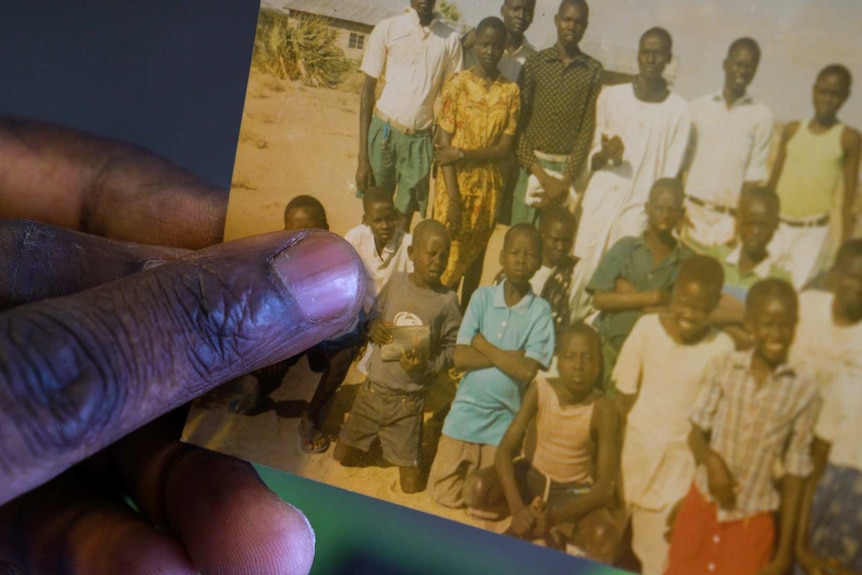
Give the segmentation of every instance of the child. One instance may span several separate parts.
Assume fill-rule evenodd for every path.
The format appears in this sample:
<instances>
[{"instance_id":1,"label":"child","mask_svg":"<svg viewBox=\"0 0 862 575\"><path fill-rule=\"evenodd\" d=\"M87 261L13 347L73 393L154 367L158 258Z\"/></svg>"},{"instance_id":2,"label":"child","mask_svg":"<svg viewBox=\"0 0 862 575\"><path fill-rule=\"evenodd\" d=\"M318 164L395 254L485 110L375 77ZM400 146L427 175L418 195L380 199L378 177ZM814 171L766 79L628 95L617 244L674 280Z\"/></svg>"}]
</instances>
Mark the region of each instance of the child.
<instances>
[{"instance_id":1,"label":"child","mask_svg":"<svg viewBox=\"0 0 862 575\"><path fill-rule=\"evenodd\" d=\"M362 219L362 224L349 230L344 237L354 248L362 260L367 272L367 291L364 310L369 313L377 296L391 276L397 272L409 273L413 271L412 264L407 252L412 240L411 236L397 227L398 217L392 198L391 192L382 187L370 187L365 193L362 199L364 213Z\"/></svg>"},{"instance_id":2,"label":"child","mask_svg":"<svg viewBox=\"0 0 862 575\"><path fill-rule=\"evenodd\" d=\"M862 452L859 448L860 429L862 362L859 351L862 344L862 239L846 241L839 249L831 275L834 283L834 293L814 291L803 292L800 297L800 319L799 336L791 351L794 363L799 361L815 378L825 396L825 402L815 430L814 448L815 470L806 485L797 544L797 575L817 573L847 575L862 574L862 547L858 544L862 526L858 512L862 504Z\"/></svg>"},{"instance_id":3,"label":"child","mask_svg":"<svg viewBox=\"0 0 862 575\"><path fill-rule=\"evenodd\" d=\"M593 324L603 339L603 355L607 372L612 370L621 346L639 317L647 310L666 307L670 300L671 290L682 261L691 255L691 251L678 242L673 235L682 215L683 191L679 180L664 177L653 184L646 207L648 228L641 236L621 238L602 258L587 287L587 292L592 294L594 307L600 312ZM609 373L606 373L606 384L610 386ZM612 396L614 391L609 387L605 390Z\"/></svg>"},{"instance_id":4,"label":"child","mask_svg":"<svg viewBox=\"0 0 862 575\"><path fill-rule=\"evenodd\" d=\"M456 294L442 284L441 277L448 260L450 242L448 234L441 223L425 219L415 227L414 243L407 250L415 269L411 274L395 274L381 291L375 304L378 315L370 325L370 338L373 345L367 380L360 388L341 433L334 455L335 459L346 466L355 465L363 452L369 451L373 443L379 439L385 459L399 467L401 489L405 493L414 493L420 489L420 450L424 404L423 393L435 380L437 374L451 366L456 337L461 318ZM428 328L401 339L402 350L395 361L383 356L384 347L393 344L398 330L408 326Z\"/></svg>"},{"instance_id":5,"label":"child","mask_svg":"<svg viewBox=\"0 0 862 575\"><path fill-rule=\"evenodd\" d=\"M618 513L613 512L618 464L618 416L611 403L599 390L602 367L600 338L592 328L581 323L562 329L557 340L558 378L538 376L528 388L522 405L502 439L496 453L494 466L481 469L470 476L465 485L465 495L469 506L491 512L503 511L513 517L507 534L526 539L548 538L551 544L563 550L570 544L592 559L608 563L612 562L624 529ZM526 449L527 457L520 458L528 432L535 437L534 449Z\"/></svg>"},{"instance_id":6,"label":"child","mask_svg":"<svg viewBox=\"0 0 862 575\"><path fill-rule=\"evenodd\" d=\"M444 85L437 125L435 159L440 167L436 178L434 218L446 226L453 238L451 257L442 281L451 288L456 290L463 277L462 302L464 308L479 283L485 250L494 227L503 180L499 161L511 154L520 110L519 86L501 75L497 66L504 52L507 35L506 27L500 18L490 17L482 20L476 30L473 48L478 60L476 65L451 77Z\"/></svg>"},{"instance_id":7,"label":"child","mask_svg":"<svg viewBox=\"0 0 862 575\"><path fill-rule=\"evenodd\" d=\"M539 369L547 369L553 353L554 343L553 323L549 303L532 293L529 281L538 269L542 259L542 242L537 230L530 224L522 223L511 227L506 233L500 260L506 278L501 285L478 288L469 304L458 335L454 358L456 367L467 371L460 383L450 410L445 420L436 456L431 470L430 483L432 496L439 504L457 509L465 505L462 490L465 478L470 472L492 463L497 446L520 406L525 386L533 379Z\"/></svg>"},{"instance_id":8,"label":"child","mask_svg":"<svg viewBox=\"0 0 862 575\"><path fill-rule=\"evenodd\" d=\"M539 230L542 240L542 265L530 281L533 292L539 295L550 303L556 332L585 319L590 310L589 298L584 290L588 278L584 277L583 266L578 266L578 259L570 255L577 223L574 215L562 206L550 206L541 212ZM502 282L504 275L502 271L494 278L494 285Z\"/></svg>"},{"instance_id":9,"label":"child","mask_svg":"<svg viewBox=\"0 0 862 575\"><path fill-rule=\"evenodd\" d=\"M714 358L734 349L733 339L709 325L708 320L719 300L724 279L721 265L711 257L696 254L682 264L673 290L668 313L643 315L637 322L622 347L612 377L618 393L615 400L623 421L627 421L621 464L625 498L632 523L632 549L640 561L643 575L661 575L666 568L668 544L665 538L669 516L677 503L683 499L694 477L695 463L686 445L690 426L688 417L699 391L700 376L704 365Z\"/></svg>"},{"instance_id":10,"label":"child","mask_svg":"<svg viewBox=\"0 0 862 575\"><path fill-rule=\"evenodd\" d=\"M840 187L844 190L841 200L842 218L839 224L839 242L852 237L855 212L854 206L859 174L860 151L862 138L857 130L845 125L837 118L837 114L849 96L851 84L851 74L845 66L834 64L821 69L813 88L814 118L790 123L784 131L770 181L770 186L776 190L781 199L781 225L779 231L779 241L783 255L788 258L795 284L799 289L824 270L829 257L830 215L835 204L836 190Z\"/></svg>"},{"instance_id":11,"label":"child","mask_svg":"<svg viewBox=\"0 0 862 575\"><path fill-rule=\"evenodd\" d=\"M316 228L329 230L329 226L324 206L315 197L308 195L299 195L290 200L285 208L284 215L284 230L297 230L307 228Z\"/></svg>"},{"instance_id":12,"label":"child","mask_svg":"<svg viewBox=\"0 0 862 575\"><path fill-rule=\"evenodd\" d=\"M709 573L734 575L781 574L791 567L803 480L812 470L811 449L812 433L821 403L815 383L785 363L798 317L797 297L792 285L782 280L770 278L756 283L749 292L746 304L746 328L752 334L753 350L735 351L720 356L708 365L703 373L702 389L692 411L689 444L698 465L695 481L683 502L673 527L667 575ZM785 468L778 492L774 475L779 463ZM781 525L776 531L773 515L780 510Z\"/></svg>"},{"instance_id":13,"label":"child","mask_svg":"<svg viewBox=\"0 0 862 575\"><path fill-rule=\"evenodd\" d=\"M769 248L778 225L779 209L779 198L771 189L764 187L751 187L742 192L736 212L736 246L717 245L712 247L702 247L700 251L717 259L724 268L725 283L721 300L711 320L722 327L743 347L750 345L750 338L742 328L744 317L744 305L748 289L759 280L771 277L792 281L791 274Z\"/></svg>"}]
</instances>

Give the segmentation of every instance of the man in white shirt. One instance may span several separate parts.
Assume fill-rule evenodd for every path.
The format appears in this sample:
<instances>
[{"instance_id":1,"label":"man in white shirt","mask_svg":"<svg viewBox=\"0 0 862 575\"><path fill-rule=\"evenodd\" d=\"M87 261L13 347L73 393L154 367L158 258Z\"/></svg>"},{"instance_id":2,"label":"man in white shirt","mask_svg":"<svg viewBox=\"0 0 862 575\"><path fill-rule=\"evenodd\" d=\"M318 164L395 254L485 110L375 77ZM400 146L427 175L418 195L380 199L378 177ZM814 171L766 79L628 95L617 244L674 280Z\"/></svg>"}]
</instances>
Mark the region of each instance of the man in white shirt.
<instances>
[{"instance_id":1,"label":"man in white shirt","mask_svg":"<svg viewBox=\"0 0 862 575\"><path fill-rule=\"evenodd\" d=\"M745 92L754 78L760 58L760 48L755 40L745 37L736 40L731 44L723 64L725 79L722 91L699 98L690 103L691 139L685 182L687 198L685 209L687 217L682 238L695 250L731 242L734 237L734 214L742 187L767 180L769 175L766 166L773 126L773 117L769 108Z\"/></svg>"},{"instance_id":2,"label":"man in white shirt","mask_svg":"<svg viewBox=\"0 0 862 575\"><path fill-rule=\"evenodd\" d=\"M358 166L356 176L357 194L361 196L369 186L376 184L395 194L394 202L399 214L399 226L407 232L414 212L426 213L433 148L431 139L434 101L445 79L462 68L462 51L458 33L433 12L437 0L413 0L403 14L382 20L371 33L361 67L366 76L361 94ZM385 83L380 98L375 101L377 83L385 71Z\"/></svg>"}]
</instances>

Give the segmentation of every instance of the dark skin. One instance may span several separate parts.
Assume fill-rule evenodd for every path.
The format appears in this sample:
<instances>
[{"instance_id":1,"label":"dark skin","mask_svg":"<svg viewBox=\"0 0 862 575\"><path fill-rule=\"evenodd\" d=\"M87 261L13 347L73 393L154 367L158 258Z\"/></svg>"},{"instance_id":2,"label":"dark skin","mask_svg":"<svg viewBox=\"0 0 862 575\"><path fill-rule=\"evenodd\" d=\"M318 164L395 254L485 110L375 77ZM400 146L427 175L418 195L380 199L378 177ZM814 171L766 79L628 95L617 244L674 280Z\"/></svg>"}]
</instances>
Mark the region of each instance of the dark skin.
<instances>
[{"instance_id":1,"label":"dark skin","mask_svg":"<svg viewBox=\"0 0 862 575\"><path fill-rule=\"evenodd\" d=\"M373 203L367 207L363 215L362 222L370 227L375 243L375 247L378 254L382 254L385 247L393 237L398 223L398 213L390 201Z\"/></svg>"},{"instance_id":2,"label":"dark skin","mask_svg":"<svg viewBox=\"0 0 862 575\"><path fill-rule=\"evenodd\" d=\"M585 7L572 4L563 4L554 18L557 31L557 42L555 46L564 65L569 65L580 53L579 44L587 28L589 21L589 12ZM541 208L548 204L561 202L566 198L573 183L570 176L566 176L560 179L548 174L536 160L530 167L530 171L539 181L545 194L537 207Z\"/></svg>"},{"instance_id":3,"label":"dark skin","mask_svg":"<svg viewBox=\"0 0 862 575\"><path fill-rule=\"evenodd\" d=\"M753 80L759 63L759 57L753 50L743 45L737 48L726 57L722 65L725 77L722 93L726 103L729 108L746 94L747 89Z\"/></svg>"},{"instance_id":4,"label":"dark skin","mask_svg":"<svg viewBox=\"0 0 862 575\"><path fill-rule=\"evenodd\" d=\"M575 230L574 223L568 223L560 220L541 224L540 232L543 244L543 260L542 265L547 267L554 268L570 253L574 242L574 236Z\"/></svg>"},{"instance_id":5,"label":"dark skin","mask_svg":"<svg viewBox=\"0 0 862 575\"><path fill-rule=\"evenodd\" d=\"M841 145L844 156L843 165L843 177L842 216L840 234L840 242L852 237L856 213L855 203L858 183L862 137L857 129L845 126L841 136ZM824 133L833 127L838 120L837 114L849 96L850 91L846 81L840 74L827 74L819 76L812 89L812 93L815 115L808 123L809 130L815 134ZM789 141L799 129L801 123L797 121L787 125L781 139L779 149L769 182L770 187L775 188L779 182L786 158L786 148ZM831 193L831 190L824 190L820 193Z\"/></svg>"},{"instance_id":6,"label":"dark skin","mask_svg":"<svg viewBox=\"0 0 862 575\"><path fill-rule=\"evenodd\" d=\"M657 35L650 35L645 37L639 42L638 61L639 73L632 82L635 95L639 100L646 102L663 102L670 93L667 87L667 83L663 76L664 69L672 58L670 48L663 36ZM624 143L618 135L601 134L601 149L592 157L591 170L598 170L608 165L618 166L622 163L625 149Z\"/></svg>"},{"instance_id":7,"label":"dark skin","mask_svg":"<svg viewBox=\"0 0 862 575\"><path fill-rule=\"evenodd\" d=\"M653 256L654 266L657 266L669 256L678 243L672 234L682 215L682 198L672 189L654 188L646 207L648 227L644 235L645 242ZM666 290L638 291L626 280L619 278L615 291L596 291L593 295L593 304L596 309L604 311L618 311L632 309L646 309L664 307L669 303L671 294Z\"/></svg>"},{"instance_id":8,"label":"dark skin","mask_svg":"<svg viewBox=\"0 0 862 575\"><path fill-rule=\"evenodd\" d=\"M447 229L452 237L456 237L460 231L461 219L461 197L455 169L455 165L460 162L494 162L510 156L515 136L503 133L494 144L488 147L473 149L464 149L451 146L454 135L438 126L436 137L434 161L441 166L441 171L449 199L447 219ZM500 30L488 27L477 33L473 48L478 64L470 70L484 85L487 91L499 77L498 65L503 53L506 35Z\"/></svg>"},{"instance_id":9,"label":"dark skin","mask_svg":"<svg viewBox=\"0 0 862 575\"><path fill-rule=\"evenodd\" d=\"M741 245L739 264L740 276L749 273L768 256L768 246L778 226L778 212L777 207L762 199L742 196L737 213L736 232ZM744 303L728 294L723 294L719 305L712 317L712 321L720 325L741 327L744 321L745 309ZM735 329L732 334L737 341L750 344L749 339L741 330Z\"/></svg>"},{"instance_id":10,"label":"dark skin","mask_svg":"<svg viewBox=\"0 0 862 575\"><path fill-rule=\"evenodd\" d=\"M565 521L577 521L590 513L611 503L618 469L617 448L617 417L611 403L593 388L601 366L601 354L598 338L575 333L562 343L558 357L560 377L549 381L561 406L595 403L589 431L597 447L596 483L588 493L549 507L538 498L531 502L522 500L515 476L514 460L520 453L528 428L533 424L538 412L538 393L535 385L529 387L521 407L506 432L498 447L495 457L495 465L503 493L512 516L509 532L516 537L544 536L551 527Z\"/></svg>"},{"instance_id":11,"label":"dark skin","mask_svg":"<svg viewBox=\"0 0 862 575\"><path fill-rule=\"evenodd\" d=\"M745 328L752 334L754 345L751 368L751 373L756 385L762 387L778 367L785 362L792 341L797 320L797 311L795 303L781 298L774 298L766 301L760 309L749 310ZM780 575L792 566L793 556L804 478L788 474L782 480L781 494L780 523L778 527L779 538L772 561L761 571L759 575ZM723 509L734 509L736 502L736 493L739 487L721 456L710 448L709 433L693 425L688 440L696 461L706 467L710 494Z\"/></svg>"},{"instance_id":12,"label":"dark skin","mask_svg":"<svg viewBox=\"0 0 862 575\"><path fill-rule=\"evenodd\" d=\"M496 367L514 379L526 383L533 379L541 366L535 359L525 357L523 350L503 350L488 341L481 333L477 333L472 340L471 345L456 345L454 356L455 367L465 370L475 370ZM522 232L511 235L500 255L500 263L506 278L504 289L505 300L508 307L516 305L530 290L529 280L541 266L541 242L537 233Z\"/></svg>"},{"instance_id":13,"label":"dark skin","mask_svg":"<svg viewBox=\"0 0 862 575\"><path fill-rule=\"evenodd\" d=\"M414 265L414 271L408 275L408 280L418 288L433 291L447 291L440 280L449 258L450 240L444 230L432 231L415 235L413 244L408 247L408 255ZM420 352L418 346L404 351L400 359L401 368L412 376L420 377L426 372L428 365L428 356ZM417 493L421 487L421 472L419 467L399 466L399 477L401 489L405 493ZM392 342L391 329L394 325L377 317L369 326L371 342L377 345L385 345ZM334 458L345 466L356 465L365 454L360 450L342 443L338 443L334 453Z\"/></svg>"},{"instance_id":14,"label":"dark skin","mask_svg":"<svg viewBox=\"0 0 862 575\"><path fill-rule=\"evenodd\" d=\"M835 295L832 306L832 317L836 325L847 326L855 325L862 320L862 256L852 256L837 262L832 271L832 275L835 279Z\"/></svg>"},{"instance_id":15,"label":"dark skin","mask_svg":"<svg viewBox=\"0 0 862 575\"><path fill-rule=\"evenodd\" d=\"M501 16L507 31L505 47L506 54L514 54L521 46L524 39L524 34L531 24L533 20L535 9L535 0L507 0L501 8ZM475 29L467 33L462 40L462 47L465 52L473 48L476 36Z\"/></svg>"},{"instance_id":16,"label":"dark skin","mask_svg":"<svg viewBox=\"0 0 862 575\"><path fill-rule=\"evenodd\" d=\"M281 360L346 328L341 318L356 314L362 294L350 292L350 278L361 271L361 263L335 237L321 232L275 233L209 248L193 254L170 246L209 245L220 241L228 193L200 182L196 177L138 148L39 123L0 120L0 149L7 162L0 176L0 210L4 215L40 219L69 227L64 229L29 221L0 221L0 320L5 326L0 332L0 387L23 406L41 391L32 387L28 369L56 376L57 393L72 392L64 414L0 410L4 430L2 457L13 464L14 483L5 473L0 483L0 555L31 572L63 572L71 565L87 573L143 573L247 572L265 564L284 572L307 572L313 559L313 536L304 518L265 487L249 464L179 442L184 412L158 417L222 382ZM279 284L273 264L286 242L299 262L327 261L329 270L294 290L299 275L291 273ZM17 442L14 437L31 436L33 428L88 429L85 438L73 433L57 438L48 456L38 442ZM12 352L9 325L43 342L28 355ZM297 314L318 314L303 293L334 304L328 319L309 324ZM36 318L44 313L70 327L68 332L39 326ZM115 418L92 419L93 409L106 405L116 410ZM213 351L204 370L188 361L209 348ZM131 511L119 495L126 493L135 501L141 513ZM89 346L90 353L70 357L74 345ZM324 293L330 283L345 287L344 291ZM195 310L197 321L189 321L188 310ZM84 463L58 474L89 455ZM134 244L94 235L139 242ZM131 327L123 318L137 319Z\"/></svg>"},{"instance_id":17,"label":"dark skin","mask_svg":"<svg viewBox=\"0 0 862 575\"><path fill-rule=\"evenodd\" d=\"M708 334L710 327L709 318L718 303L721 292L721 286L711 286L695 281L677 282L669 307L669 313L660 315L660 323L669 337L676 342L683 345L694 345L701 341ZM625 394L619 391L613 399L622 421L625 421L639 394ZM639 381L636 389L640 389Z\"/></svg>"}]
</instances>

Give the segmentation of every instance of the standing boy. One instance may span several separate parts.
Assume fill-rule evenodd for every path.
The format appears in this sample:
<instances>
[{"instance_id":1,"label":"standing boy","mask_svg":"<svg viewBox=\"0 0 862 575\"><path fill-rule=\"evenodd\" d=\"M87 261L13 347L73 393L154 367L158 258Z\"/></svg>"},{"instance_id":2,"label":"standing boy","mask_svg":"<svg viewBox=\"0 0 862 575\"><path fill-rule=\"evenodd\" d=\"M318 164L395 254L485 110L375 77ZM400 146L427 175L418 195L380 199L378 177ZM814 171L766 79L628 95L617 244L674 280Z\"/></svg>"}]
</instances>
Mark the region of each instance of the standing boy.
<instances>
[{"instance_id":1,"label":"standing boy","mask_svg":"<svg viewBox=\"0 0 862 575\"><path fill-rule=\"evenodd\" d=\"M662 575L667 565L668 542L665 538L669 516L677 503L683 499L694 477L695 463L686 443L690 428L689 415L699 391L702 367L716 357L735 348L730 337L711 326L708 321L719 300L724 279L721 265L712 257L695 255L681 265L667 314L651 314L640 317L623 345L612 376L617 390L616 402L623 420L627 422L622 452L622 471L625 499L632 523L632 549L640 561L643 575Z\"/></svg>"},{"instance_id":2,"label":"standing boy","mask_svg":"<svg viewBox=\"0 0 862 575\"><path fill-rule=\"evenodd\" d=\"M781 222L778 237L783 255L787 258L795 285L800 289L827 267L829 258L830 217L839 187L844 191L841 199L842 215L839 225L839 242L852 237L862 138L857 130L842 123L836 115L850 94L851 76L847 68L836 63L821 69L813 88L814 117L810 120L790 123L784 131L770 182L781 199Z\"/></svg>"},{"instance_id":3,"label":"standing boy","mask_svg":"<svg viewBox=\"0 0 862 575\"><path fill-rule=\"evenodd\" d=\"M641 236L621 238L601 260L586 289L593 297L593 306L600 312L593 324L602 336L606 375L606 391L612 395L610 375L621 347L635 323L645 311L666 308L671 298L671 291L682 261L692 255L689 249L680 244L674 236L674 231L682 215L683 192L679 180L667 178L654 182L646 207L648 228Z\"/></svg>"},{"instance_id":4,"label":"standing boy","mask_svg":"<svg viewBox=\"0 0 862 575\"><path fill-rule=\"evenodd\" d=\"M413 493L420 489L420 452L424 406L424 391L435 381L437 374L451 366L456 337L461 318L456 295L442 284L441 277L448 259L450 240L444 227L436 221L426 220L417 225L414 244L407 250L415 266L412 273L395 275L381 292L375 304L378 315L370 324L370 340L374 344L367 379L360 388L341 433L334 455L335 459L346 466L352 465L379 440L386 460L398 466L402 492ZM399 337L400 348L393 357L384 356L384 346L393 346L397 329L405 327L418 328L409 337Z\"/></svg>"},{"instance_id":5,"label":"standing boy","mask_svg":"<svg viewBox=\"0 0 862 575\"><path fill-rule=\"evenodd\" d=\"M512 210L512 223L534 223L539 209L551 203L564 203L568 198L570 188L582 170L589 151L595 125L596 102L601 87L602 67L600 63L580 50L579 44L587 28L589 16L589 8L585 0L563 0L554 19L557 31L556 45L529 56L522 69L519 81L521 99L521 125L516 150L517 158L521 168L519 179L515 187ZM528 184L538 192L528 203Z\"/></svg>"},{"instance_id":6,"label":"standing boy","mask_svg":"<svg viewBox=\"0 0 862 575\"><path fill-rule=\"evenodd\" d=\"M820 407L819 391L813 382L786 363L798 316L797 296L792 286L785 281L771 278L757 283L750 289L746 305L746 327L753 337L752 351L734 351L716 358L704 371L703 388L692 411L689 444L698 465L695 481L684 500L675 522L670 549L668 575L716 574L739 575L781 575L791 567L803 480L812 471L811 446L814 426ZM775 470L781 463L785 472L777 488ZM777 511L782 525L776 530L773 519ZM780 536L776 545L776 531Z\"/></svg>"},{"instance_id":7,"label":"standing boy","mask_svg":"<svg viewBox=\"0 0 862 575\"><path fill-rule=\"evenodd\" d=\"M707 95L690 102L691 140L689 152L690 160L686 169L686 217L682 235L683 241L708 247L730 243L734 237L734 212L743 188L768 180L767 162L773 128L773 115L768 107L746 92L754 77L761 57L760 47L754 39L745 37L732 41L723 64L724 84L721 92Z\"/></svg>"},{"instance_id":8,"label":"standing boy","mask_svg":"<svg viewBox=\"0 0 862 575\"><path fill-rule=\"evenodd\" d=\"M372 185L382 186L394 195L401 229L408 232L413 213L418 210L424 218L426 212L433 150L431 139L434 101L445 80L462 67L462 53L460 40L456 31L434 14L435 0L411 0L410 7L401 15L382 20L371 33L361 66L366 78L361 91L358 166L356 176L357 192L360 196ZM375 101L376 84L385 70L385 84L379 99Z\"/></svg>"},{"instance_id":9,"label":"standing boy","mask_svg":"<svg viewBox=\"0 0 862 575\"><path fill-rule=\"evenodd\" d=\"M554 331L549 303L532 293L530 279L540 266L542 255L541 237L531 224L517 224L507 231L499 259L506 278L501 285L478 288L471 299L458 335L454 358L456 367L466 370L444 424L436 457L431 469L430 486L433 499L446 507L459 508L464 506L463 483L468 474L477 469L493 464L497 445L520 407L525 387L535 376L539 369L548 369L554 349Z\"/></svg>"}]
</instances>

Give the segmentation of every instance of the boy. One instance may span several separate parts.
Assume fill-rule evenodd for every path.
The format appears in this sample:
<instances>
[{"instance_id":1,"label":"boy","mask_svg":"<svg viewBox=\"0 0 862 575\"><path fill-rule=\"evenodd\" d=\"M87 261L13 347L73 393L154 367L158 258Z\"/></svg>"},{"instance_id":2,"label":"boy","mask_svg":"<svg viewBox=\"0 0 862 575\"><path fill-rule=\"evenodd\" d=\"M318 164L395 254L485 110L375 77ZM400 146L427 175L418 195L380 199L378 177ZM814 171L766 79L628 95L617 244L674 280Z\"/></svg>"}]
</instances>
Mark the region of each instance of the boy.
<instances>
[{"instance_id":1,"label":"boy","mask_svg":"<svg viewBox=\"0 0 862 575\"><path fill-rule=\"evenodd\" d=\"M413 238L397 227L398 216L389 191L381 187L370 187L363 196L363 211L362 224L349 230L344 237L356 250L363 262L367 273L365 311L369 313L377 296L391 276L396 272L409 273L413 270L408 250Z\"/></svg>"},{"instance_id":2,"label":"boy","mask_svg":"<svg viewBox=\"0 0 862 575\"><path fill-rule=\"evenodd\" d=\"M700 377L704 365L717 356L733 350L735 345L730 337L709 325L708 320L720 299L724 276L720 263L710 257L695 254L682 264L673 290L668 313L643 315L637 322L623 345L612 377L618 393L615 400L623 421L627 423L622 452L622 471L625 499L632 523L632 549L640 561L643 575L661 575L666 567L668 546L665 536L669 516L677 503L682 500L694 477L695 464L686 444L690 427L688 417L698 393Z\"/></svg>"},{"instance_id":3,"label":"boy","mask_svg":"<svg viewBox=\"0 0 862 575\"><path fill-rule=\"evenodd\" d=\"M549 303L532 293L530 280L540 266L542 255L542 242L537 230L531 224L517 224L507 231L500 257L505 279L501 285L478 288L471 299L458 335L454 358L455 366L467 371L460 383L450 410L445 420L436 457L431 469L430 484L432 496L439 504L457 509L465 505L462 490L465 478L470 472L493 463L496 447L520 406L525 386L533 379L539 369L547 369L554 349L553 323Z\"/></svg>"},{"instance_id":4,"label":"boy","mask_svg":"<svg viewBox=\"0 0 862 575\"><path fill-rule=\"evenodd\" d=\"M360 98L358 163L356 175L357 194L361 196L372 184L386 188L390 197L394 194L399 227L408 232L414 212L418 210L424 218L426 212L432 161L432 130L435 99L446 79L462 69L462 49L458 33L433 11L437 0L410 0L410 7L402 14L381 20L373 29L360 67L365 76ZM385 71L386 81L378 99L376 95L379 80Z\"/></svg>"},{"instance_id":5,"label":"boy","mask_svg":"<svg viewBox=\"0 0 862 575\"><path fill-rule=\"evenodd\" d=\"M616 479L618 475L618 417L613 405L598 389L602 378L601 339L592 327L579 323L559 331L557 355L559 377L538 376L528 388L522 405L505 434L496 453L494 467L487 467L471 475L465 485L465 494L471 507L513 516L506 534L525 539L545 538L561 551L571 544L593 560L611 563L624 530L624 520L615 508ZM536 444L531 449L526 438L533 431Z\"/></svg>"},{"instance_id":6,"label":"boy","mask_svg":"<svg viewBox=\"0 0 862 575\"><path fill-rule=\"evenodd\" d=\"M577 223L575 216L562 206L551 206L542 211L539 227L543 245L542 252L542 265L530 281L533 292L539 295L550 303L556 333L573 324L584 320L591 310L588 296L584 291L588 278L584 277L583 267L577 265L579 260L570 255ZM494 278L494 285L499 284L505 278L502 271Z\"/></svg>"},{"instance_id":7,"label":"boy","mask_svg":"<svg viewBox=\"0 0 862 575\"><path fill-rule=\"evenodd\" d=\"M517 82L522 67L527 57L536 52L536 50L525 37L525 33L532 23L536 6L536 0L504 0L500 12L506 31L505 50L497 66L502 76L513 82ZM462 39L462 46L464 54L464 68L468 69L477 64L477 59L472 50L476 41L477 30L470 30Z\"/></svg>"},{"instance_id":8,"label":"boy","mask_svg":"<svg viewBox=\"0 0 862 575\"><path fill-rule=\"evenodd\" d=\"M791 567L803 480L813 469L810 453L814 426L820 407L819 391L813 382L786 363L798 316L798 301L793 287L786 281L770 278L756 283L749 292L746 304L746 327L753 339L753 350L734 351L718 357L706 367L702 381L703 388L692 409L689 445L698 465L695 481L683 502L674 525L669 554L668 575L706 573L734 575L781 574ZM774 475L779 463L784 470L779 493ZM778 545L773 515L779 510L780 524Z\"/></svg>"},{"instance_id":9,"label":"boy","mask_svg":"<svg viewBox=\"0 0 862 575\"><path fill-rule=\"evenodd\" d=\"M646 311L666 307L670 300L671 290L682 261L692 255L689 249L679 243L673 235L682 215L683 192L679 180L664 177L653 184L646 207L648 228L641 236L621 238L602 258L586 289L593 297L593 306L600 312L593 324L603 338L603 356L605 361L607 392L612 396L609 377L621 347L638 318Z\"/></svg>"},{"instance_id":10,"label":"boy","mask_svg":"<svg viewBox=\"0 0 862 575\"><path fill-rule=\"evenodd\" d=\"M345 466L355 465L363 452L368 452L375 441L379 439L385 459L398 466L401 488L404 493L416 493L420 488L420 451L424 404L424 392L435 380L437 374L451 366L456 337L461 318L456 294L442 284L441 277L448 259L450 240L445 228L438 222L426 219L416 226L414 244L407 249L415 268L411 274L395 274L381 292L375 304L379 316L370 323L370 338L373 345L367 380L360 388L340 435L334 458ZM384 352L393 347L398 330L410 326L420 328L401 340L401 350L393 357L385 357Z\"/></svg>"},{"instance_id":11,"label":"boy","mask_svg":"<svg viewBox=\"0 0 862 575\"><path fill-rule=\"evenodd\" d=\"M720 304L710 320L721 326L742 346L750 345L749 337L742 329L744 317L744 304L748 290L757 281L771 277L792 281L791 273L783 266L783 261L775 257L769 248L778 225L779 209L779 198L771 189L764 187L747 188L741 195L736 212L736 236L738 241L735 246L717 245L712 247L700 246L703 253L716 258L724 268L725 283Z\"/></svg>"},{"instance_id":12,"label":"boy","mask_svg":"<svg viewBox=\"0 0 862 575\"><path fill-rule=\"evenodd\" d=\"M838 112L849 96L852 76L847 68L834 63L821 70L813 87L814 118L806 122L791 122L784 131L770 181L781 199L781 225L779 231L779 242L783 255L787 257L795 286L800 289L826 268L829 257L830 215L835 204L836 191L840 186L843 190L841 201L842 217L839 223L839 242L852 237L862 138L857 130L843 124L837 117Z\"/></svg>"}]
</instances>

